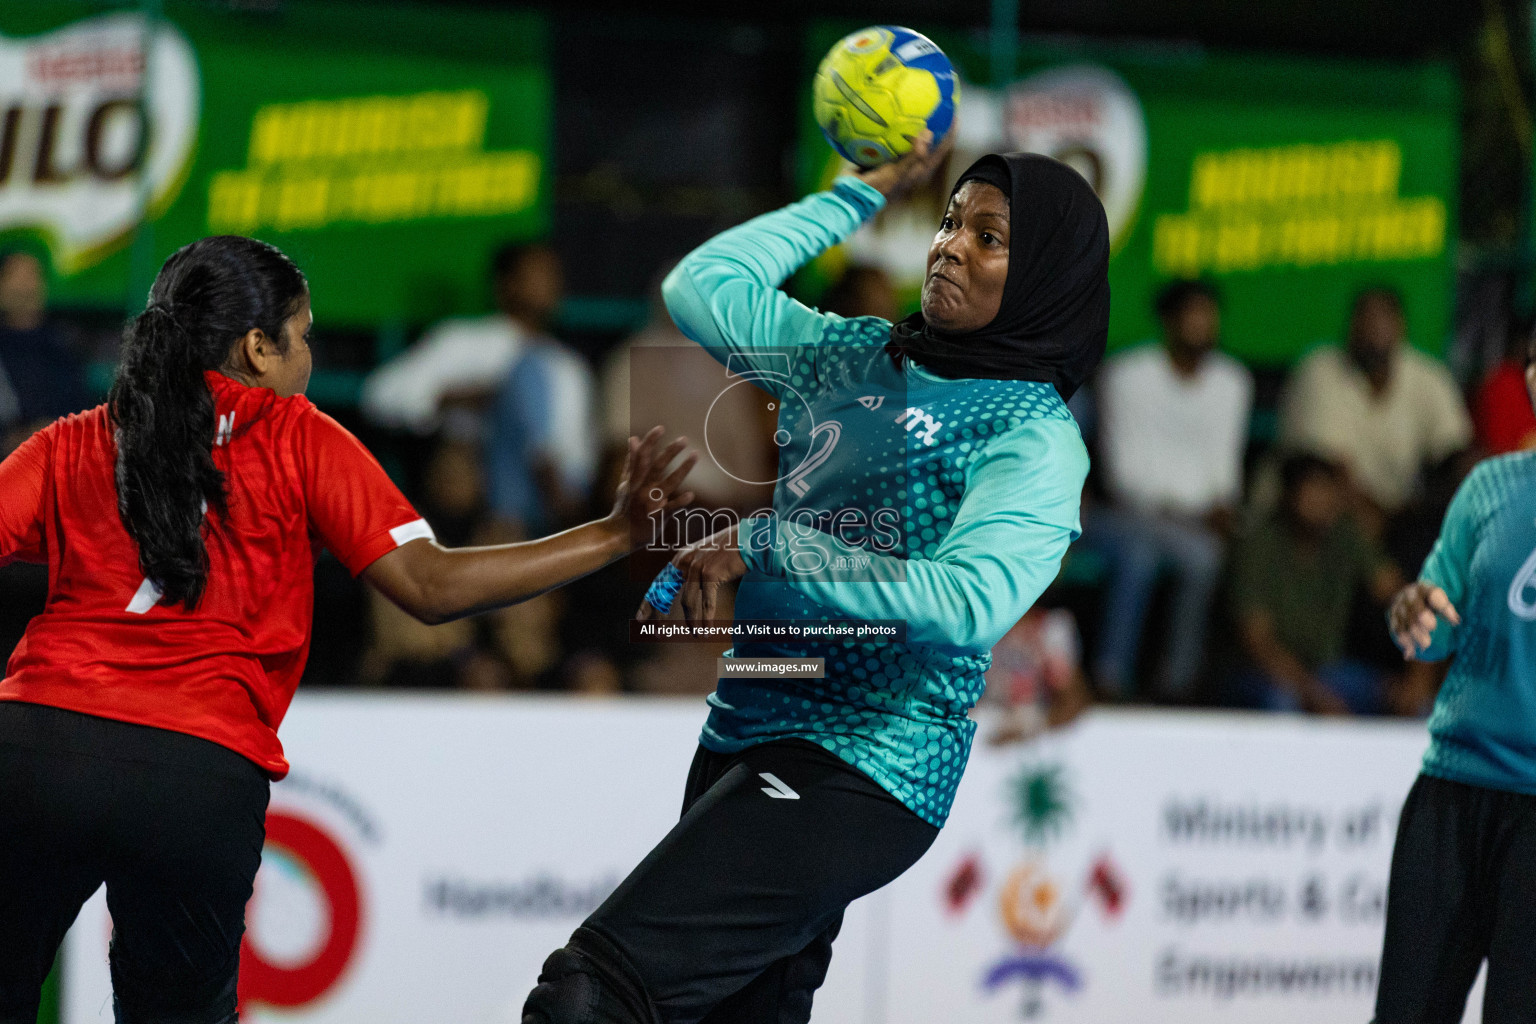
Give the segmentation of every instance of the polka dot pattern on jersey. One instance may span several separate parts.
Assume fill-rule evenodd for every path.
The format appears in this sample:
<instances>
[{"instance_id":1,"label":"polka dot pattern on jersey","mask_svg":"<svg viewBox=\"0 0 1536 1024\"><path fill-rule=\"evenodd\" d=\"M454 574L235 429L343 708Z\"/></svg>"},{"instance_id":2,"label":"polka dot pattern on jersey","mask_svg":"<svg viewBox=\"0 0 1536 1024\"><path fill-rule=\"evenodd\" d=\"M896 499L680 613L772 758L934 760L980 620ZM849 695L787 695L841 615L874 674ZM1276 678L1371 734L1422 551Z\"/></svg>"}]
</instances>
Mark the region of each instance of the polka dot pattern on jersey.
<instances>
[{"instance_id":1,"label":"polka dot pattern on jersey","mask_svg":"<svg viewBox=\"0 0 1536 1024\"><path fill-rule=\"evenodd\" d=\"M777 487L774 510L790 550L802 520L824 531L839 513L890 526L886 535L872 527L868 538L895 537L890 555L931 560L940 549L964 498L968 473L996 440L1039 420L1072 420L1053 387L1037 382L986 380L933 381L911 366L899 372L885 348L891 325L877 318L828 318L822 344L794 350L788 384L806 403L798 410L786 399L779 424L798 437L829 421L840 426L835 449L815 471ZM827 674L822 680L720 679L702 741L713 750L731 751L769 740L793 737L813 741L867 774L927 821L942 826L967 761L975 727L967 714L980 695L991 654L970 654L900 643L805 643L793 645L739 642L733 653L743 657L823 657ZM843 617L780 580L750 580L742 585L736 608L737 618L821 621ZM781 465L793 465L814 449L814 443L795 441L781 451Z\"/></svg>"}]
</instances>

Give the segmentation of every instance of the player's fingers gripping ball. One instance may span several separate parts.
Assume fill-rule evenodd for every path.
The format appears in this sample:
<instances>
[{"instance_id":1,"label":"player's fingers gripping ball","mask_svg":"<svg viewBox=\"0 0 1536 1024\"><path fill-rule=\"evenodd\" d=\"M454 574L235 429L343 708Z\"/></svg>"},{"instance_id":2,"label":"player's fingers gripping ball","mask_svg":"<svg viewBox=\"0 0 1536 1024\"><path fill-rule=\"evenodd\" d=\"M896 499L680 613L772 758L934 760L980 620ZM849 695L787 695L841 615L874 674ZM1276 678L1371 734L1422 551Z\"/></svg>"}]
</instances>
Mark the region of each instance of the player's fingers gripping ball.
<instances>
[{"instance_id":1,"label":"player's fingers gripping ball","mask_svg":"<svg viewBox=\"0 0 1536 1024\"><path fill-rule=\"evenodd\" d=\"M951 128L960 90L952 64L935 43L919 33L897 26L875 26L858 31L837 42L821 63L814 78L813 116L834 149L844 158L866 169L893 161L911 150L913 141L926 129L933 133L932 145L937 148Z\"/></svg>"},{"instance_id":2,"label":"player's fingers gripping ball","mask_svg":"<svg viewBox=\"0 0 1536 1024\"><path fill-rule=\"evenodd\" d=\"M674 564L668 563L655 578L645 596L645 600L662 616L669 613L684 583L684 577Z\"/></svg>"}]
</instances>

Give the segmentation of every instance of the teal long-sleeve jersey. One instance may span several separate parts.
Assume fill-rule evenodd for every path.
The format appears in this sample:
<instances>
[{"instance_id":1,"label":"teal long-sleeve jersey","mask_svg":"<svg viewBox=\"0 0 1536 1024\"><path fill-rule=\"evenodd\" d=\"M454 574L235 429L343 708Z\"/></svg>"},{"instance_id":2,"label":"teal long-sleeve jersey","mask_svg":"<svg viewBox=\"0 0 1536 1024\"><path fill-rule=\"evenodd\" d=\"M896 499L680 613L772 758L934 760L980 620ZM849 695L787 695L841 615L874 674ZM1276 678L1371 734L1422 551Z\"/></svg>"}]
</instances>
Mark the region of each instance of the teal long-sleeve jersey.
<instances>
[{"instance_id":1,"label":"teal long-sleeve jersey","mask_svg":"<svg viewBox=\"0 0 1536 1024\"><path fill-rule=\"evenodd\" d=\"M1428 722L1431 742L1423 763L1424 773L1482 787L1536 794L1536 453L1518 453L1485 460L1463 482L1447 511L1440 535L1419 577L1444 589L1463 621L1457 628L1442 620L1422 658L1430 661L1454 656Z\"/></svg>"},{"instance_id":2,"label":"teal long-sleeve jersey","mask_svg":"<svg viewBox=\"0 0 1536 1024\"><path fill-rule=\"evenodd\" d=\"M878 317L844 318L807 308L778 289L791 272L846 237L884 205L881 193L855 178L842 178L832 188L728 231L689 254L662 285L668 309L682 331L726 364L729 384L751 379L778 402L780 461L771 517L748 518L739 533L747 570L734 605L737 620L900 620L906 624L905 642L735 643L731 657L823 657L824 679L719 679L701 741L706 748L728 754L768 740L796 738L817 743L861 770L925 820L942 827L967 760L975 728L967 713L981 695L992 647L1054 580L1067 547L1079 534L1079 505L1089 459L1076 423L1051 384L1012 380L940 378L885 351L892 324Z\"/></svg>"}]
</instances>

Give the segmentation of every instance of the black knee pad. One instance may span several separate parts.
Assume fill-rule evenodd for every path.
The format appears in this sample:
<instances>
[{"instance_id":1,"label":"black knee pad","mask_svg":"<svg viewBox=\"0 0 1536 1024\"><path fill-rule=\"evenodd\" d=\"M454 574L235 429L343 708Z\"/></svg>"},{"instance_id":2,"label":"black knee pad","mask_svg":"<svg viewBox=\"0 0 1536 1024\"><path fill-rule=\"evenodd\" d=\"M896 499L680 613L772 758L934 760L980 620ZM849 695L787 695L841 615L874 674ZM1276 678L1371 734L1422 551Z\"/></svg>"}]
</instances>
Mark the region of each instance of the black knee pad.
<instances>
[{"instance_id":1,"label":"black knee pad","mask_svg":"<svg viewBox=\"0 0 1536 1024\"><path fill-rule=\"evenodd\" d=\"M599 983L582 956L563 946L550 955L543 964L537 985L528 998L523 1009L523 1024L573 1024L597 1019L594 1015L601 993Z\"/></svg>"},{"instance_id":2,"label":"black knee pad","mask_svg":"<svg viewBox=\"0 0 1536 1024\"><path fill-rule=\"evenodd\" d=\"M523 1007L523 1024L663 1024L645 989L643 982L619 950L600 935L584 927L578 929L567 946L552 953L545 961L537 985Z\"/></svg>"}]
</instances>

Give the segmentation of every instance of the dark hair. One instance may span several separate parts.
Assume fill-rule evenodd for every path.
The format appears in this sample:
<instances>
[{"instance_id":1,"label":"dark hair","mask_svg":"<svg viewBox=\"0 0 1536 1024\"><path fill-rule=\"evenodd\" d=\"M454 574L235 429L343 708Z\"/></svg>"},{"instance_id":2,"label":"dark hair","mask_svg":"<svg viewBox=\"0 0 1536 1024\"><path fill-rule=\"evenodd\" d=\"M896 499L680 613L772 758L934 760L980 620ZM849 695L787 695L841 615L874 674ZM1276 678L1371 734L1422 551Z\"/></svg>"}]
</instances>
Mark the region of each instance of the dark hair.
<instances>
[{"instance_id":1,"label":"dark hair","mask_svg":"<svg viewBox=\"0 0 1536 1024\"><path fill-rule=\"evenodd\" d=\"M1294 494L1302 484L1316 477L1325 477L1336 483L1343 482L1345 475L1342 466L1336 462L1312 452L1296 452L1286 457L1281 464L1280 470L1283 492L1288 497Z\"/></svg>"},{"instance_id":2,"label":"dark hair","mask_svg":"<svg viewBox=\"0 0 1536 1024\"><path fill-rule=\"evenodd\" d=\"M1161 288L1154 299L1154 311L1159 318L1166 319L1181 313L1191 301L1197 298L1203 298L1216 305L1220 305L1220 295L1215 285L1207 280L1174 280Z\"/></svg>"},{"instance_id":3,"label":"dark hair","mask_svg":"<svg viewBox=\"0 0 1536 1024\"><path fill-rule=\"evenodd\" d=\"M168 258L155 279L146 309L128 324L108 406L117 448L116 477L119 513L126 530L138 545L140 570L160 591L166 603L196 607L206 587L209 564L203 533L205 513L226 513L224 475L214 464L215 403L203 375L226 364L232 345L254 327L262 330L284 351L283 327L308 291L305 277L283 253L266 243L239 236L214 236L189 244Z\"/></svg>"},{"instance_id":4,"label":"dark hair","mask_svg":"<svg viewBox=\"0 0 1536 1024\"><path fill-rule=\"evenodd\" d=\"M1351 317L1358 316L1364 306L1371 302L1384 302L1400 315L1404 315L1405 310L1403 296L1395 286L1384 284L1373 284L1360 288L1353 296L1350 307Z\"/></svg>"}]
</instances>

